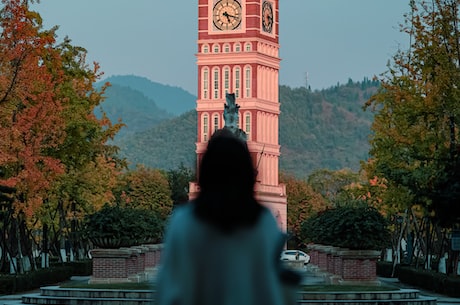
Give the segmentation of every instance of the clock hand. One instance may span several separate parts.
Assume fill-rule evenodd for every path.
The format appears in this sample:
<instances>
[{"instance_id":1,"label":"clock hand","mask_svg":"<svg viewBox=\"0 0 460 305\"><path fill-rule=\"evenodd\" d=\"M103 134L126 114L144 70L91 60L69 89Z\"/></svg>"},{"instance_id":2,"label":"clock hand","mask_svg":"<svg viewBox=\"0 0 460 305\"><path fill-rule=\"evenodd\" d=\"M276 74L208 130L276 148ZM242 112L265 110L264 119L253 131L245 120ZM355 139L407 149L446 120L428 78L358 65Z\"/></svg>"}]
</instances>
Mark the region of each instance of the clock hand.
<instances>
[{"instance_id":1,"label":"clock hand","mask_svg":"<svg viewBox=\"0 0 460 305\"><path fill-rule=\"evenodd\" d=\"M229 17L236 18L238 17L229 14L225 11L223 14L223 16L227 17L227 18L230 22Z\"/></svg>"},{"instance_id":2,"label":"clock hand","mask_svg":"<svg viewBox=\"0 0 460 305\"><path fill-rule=\"evenodd\" d=\"M223 17L224 15L227 19L229 23L231 22L229 16L230 16L226 11L223 13Z\"/></svg>"}]
</instances>

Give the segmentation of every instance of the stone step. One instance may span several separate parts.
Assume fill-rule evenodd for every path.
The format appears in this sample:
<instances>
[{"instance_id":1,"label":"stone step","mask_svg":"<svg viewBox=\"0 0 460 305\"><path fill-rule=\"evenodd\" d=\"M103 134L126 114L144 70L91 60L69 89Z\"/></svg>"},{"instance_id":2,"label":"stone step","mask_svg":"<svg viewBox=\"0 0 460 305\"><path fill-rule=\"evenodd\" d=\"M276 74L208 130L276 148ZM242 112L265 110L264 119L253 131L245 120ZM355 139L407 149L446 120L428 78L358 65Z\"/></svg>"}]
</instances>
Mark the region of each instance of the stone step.
<instances>
[{"instance_id":1,"label":"stone step","mask_svg":"<svg viewBox=\"0 0 460 305\"><path fill-rule=\"evenodd\" d=\"M436 305L437 303L436 298L421 296L415 299L402 299L372 300L298 300L296 304L307 305Z\"/></svg>"},{"instance_id":2,"label":"stone step","mask_svg":"<svg viewBox=\"0 0 460 305\"><path fill-rule=\"evenodd\" d=\"M354 291L350 292L344 291L329 291L325 292L301 291L298 292L298 299L309 300L389 300L412 299L417 299L419 295L419 291L414 289L398 289L400 290L384 291Z\"/></svg>"},{"instance_id":3,"label":"stone step","mask_svg":"<svg viewBox=\"0 0 460 305\"><path fill-rule=\"evenodd\" d=\"M78 298L110 298L114 299L118 298L129 299L151 299L153 296L153 290L130 290L108 289L101 289L79 288L62 288L58 286L48 286L40 288L40 295L45 296L63 297Z\"/></svg>"},{"instance_id":4,"label":"stone step","mask_svg":"<svg viewBox=\"0 0 460 305\"><path fill-rule=\"evenodd\" d=\"M62 288L58 286L49 286L40 288L40 293L29 294L22 296L22 304L50 305L145 305L154 303L154 291L150 290L132 290L98 289ZM403 289L392 291L376 291L354 292L313 292L299 291L297 295L297 304L308 305L405 305L436 305L436 299L419 295L419 291L414 289Z\"/></svg>"},{"instance_id":5,"label":"stone step","mask_svg":"<svg viewBox=\"0 0 460 305\"><path fill-rule=\"evenodd\" d=\"M22 303L25 304L50 305L151 305L153 300L150 298L146 299L128 298L111 298L107 297L103 298L89 298L69 297L47 296L43 296L39 294L30 294L22 296Z\"/></svg>"}]
</instances>

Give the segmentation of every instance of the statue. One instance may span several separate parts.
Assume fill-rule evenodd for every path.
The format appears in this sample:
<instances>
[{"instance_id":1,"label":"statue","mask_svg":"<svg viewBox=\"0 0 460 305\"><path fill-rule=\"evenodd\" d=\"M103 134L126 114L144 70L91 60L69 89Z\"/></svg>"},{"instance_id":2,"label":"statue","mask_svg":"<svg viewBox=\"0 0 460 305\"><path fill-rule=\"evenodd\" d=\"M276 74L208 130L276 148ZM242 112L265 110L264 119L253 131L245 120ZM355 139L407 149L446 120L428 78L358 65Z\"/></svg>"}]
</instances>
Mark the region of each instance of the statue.
<instances>
[{"instance_id":1,"label":"statue","mask_svg":"<svg viewBox=\"0 0 460 305\"><path fill-rule=\"evenodd\" d=\"M224 106L224 116L225 124L224 128L229 130L242 140L246 141L247 137L246 133L241 129L238 128L239 116L239 110L240 106L235 102L235 93L226 93L226 103Z\"/></svg>"}]
</instances>

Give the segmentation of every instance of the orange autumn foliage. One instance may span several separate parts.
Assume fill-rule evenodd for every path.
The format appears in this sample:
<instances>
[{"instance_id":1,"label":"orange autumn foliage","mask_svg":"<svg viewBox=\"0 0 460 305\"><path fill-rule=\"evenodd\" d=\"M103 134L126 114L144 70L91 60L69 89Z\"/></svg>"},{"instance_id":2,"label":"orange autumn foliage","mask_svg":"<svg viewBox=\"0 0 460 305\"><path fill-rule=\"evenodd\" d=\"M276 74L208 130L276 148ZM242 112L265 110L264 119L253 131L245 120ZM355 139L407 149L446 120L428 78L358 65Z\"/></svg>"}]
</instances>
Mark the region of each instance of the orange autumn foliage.
<instances>
[{"instance_id":1,"label":"orange autumn foliage","mask_svg":"<svg viewBox=\"0 0 460 305\"><path fill-rule=\"evenodd\" d=\"M59 68L59 54L53 47L55 34L51 31L41 31L41 19L39 15L28 10L26 1L17 0L3 1L3 10L0 19L2 30L0 38L0 165L1 172L0 184L16 189L14 208L16 213L24 213L28 218L40 207L53 180L56 176L63 172L63 167L59 160L47 154L51 149L55 148L62 142L64 135L62 131L64 123L60 114L62 107L61 101L57 97L57 85L64 74Z\"/></svg>"}]
</instances>

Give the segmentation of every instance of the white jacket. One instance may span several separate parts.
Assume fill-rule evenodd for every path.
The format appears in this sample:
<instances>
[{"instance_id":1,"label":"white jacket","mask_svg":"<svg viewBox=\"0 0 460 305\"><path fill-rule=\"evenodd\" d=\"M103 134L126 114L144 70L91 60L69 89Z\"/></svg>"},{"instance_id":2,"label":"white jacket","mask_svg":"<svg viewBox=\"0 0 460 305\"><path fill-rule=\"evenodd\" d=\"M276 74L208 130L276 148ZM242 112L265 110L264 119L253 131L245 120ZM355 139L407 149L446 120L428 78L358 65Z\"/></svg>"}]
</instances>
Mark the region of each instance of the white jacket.
<instances>
[{"instance_id":1,"label":"white jacket","mask_svg":"<svg viewBox=\"0 0 460 305\"><path fill-rule=\"evenodd\" d=\"M264 209L254 227L239 230L231 234L224 234L200 220L194 215L192 203L184 206L176 209L171 219L166 232L165 242L156 285L157 292L156 297L157 305L279 305L285 304L282 284L280 280L278 265L280 252L285 235L280 231L272 214L268 209Z\"/></svg>"}]
</instances>

